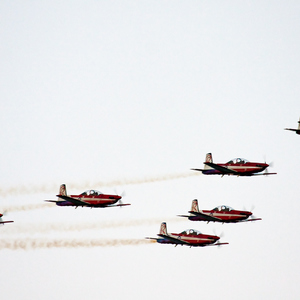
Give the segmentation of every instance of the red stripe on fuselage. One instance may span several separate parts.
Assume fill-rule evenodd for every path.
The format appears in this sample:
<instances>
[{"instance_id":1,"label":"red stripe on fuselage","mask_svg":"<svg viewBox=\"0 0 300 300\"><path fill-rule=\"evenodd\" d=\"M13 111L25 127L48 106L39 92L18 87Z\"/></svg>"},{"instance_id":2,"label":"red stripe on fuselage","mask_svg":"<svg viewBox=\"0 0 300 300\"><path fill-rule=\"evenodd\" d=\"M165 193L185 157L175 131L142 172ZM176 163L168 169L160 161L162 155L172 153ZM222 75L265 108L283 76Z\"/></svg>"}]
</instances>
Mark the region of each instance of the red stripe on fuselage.
<instances>
[{"instance_id":1,"label":"red stripe on fuselage","mask_svg":"<svg viewBox=\"0 0 300 300\"><path fill-rule=\"evenodd\" d=\"M247 219L252 214L251 212L243 211L238 211L234 210L228 211L221 211L207 210L203 210L199 212L218 218L224 221L243 220Z\"/></svg>"},{"instance_id":2,"label":"red stripe on fuselage","mask_svg":"<svg viewBox=\"0 0 300 300\"><path fill-rule=\"evenodd\" d=\"M69 197L85 202L92 205L107 205L114 204L123 197L116 195L108 195L102 194L97 196L89 195L82 196L78 195L70 195Z\"/></svg>"}]
</instances>

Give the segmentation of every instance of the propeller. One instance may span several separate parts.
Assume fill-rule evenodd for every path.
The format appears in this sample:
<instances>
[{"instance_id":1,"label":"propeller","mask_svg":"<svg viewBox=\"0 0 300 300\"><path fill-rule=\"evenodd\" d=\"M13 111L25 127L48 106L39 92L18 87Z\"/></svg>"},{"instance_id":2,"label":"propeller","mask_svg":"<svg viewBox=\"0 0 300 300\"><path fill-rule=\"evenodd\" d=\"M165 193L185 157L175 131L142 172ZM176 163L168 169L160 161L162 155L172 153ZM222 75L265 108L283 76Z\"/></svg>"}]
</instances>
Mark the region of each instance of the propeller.
<instances>
[{"instance_id":1,"label":"propeller","mask_svg":"<svg viewBox=\"0 0 300 300\"><path fill-rule=\"evenodd\" d=\"M6 215L7 215L7 210L4 211L4 212L0 214L1 215L0 220L1 223L3 221L2 217ZM0 225L4 225L4 223L0 224Z\"/></svg>"},{"instance_id":2,"label":"propeller","mask_svg":"<svg viewBox=\"0 0 300 300\"><path fill-rule=\"evenodd\" d=\"M7 215L7 210L6 210L2 213L0 213L1 217L0 216L0 221L2 221L2 217L6 215Z\"/></svg>"},{"instance_id":3,"label":"propeller","mask_svg":"<svg viewBox=\"0 0 300 300\"><path fill-rule=\"evenodd\" d=\"M250 210L247 210L244 206L244 210L247 211L251 212L252 214L252 215L249 216L248 220L258 219L262 219L260 218L259 218L253 214L253 211L255 208L255 207L253 204Z\"/></svg>"},{"instance_id":4,"label":"propeller","mask_svg":"<svg viewBox=\"0 0 300 300\"><path fill-rule=\"evenodd\" d=\"M243 210L246 211L253 213L252 214L252 215L248 217L251 219L257 218L255 216L254 218L253 211L255 208L255 207L256 206L252 205L250 210L249 210L244 206L243 205Z\"/></svg>"},{"instance_id":5,"label":"propeller","mask_svg":"<svg viewBox=\"0 0 300 300\"><path fill-rule=\"evenodd\" d=\"M126 194L124 190L120 195L119 194L115 188L115 194L118 195L121 197L118 201L120 205L121 204L120 208L122 208L122 203L123 205L122 199Z\"/></svg>"},{"instance_id":6,"label":"propeller","mask_svg":"<svg viewBox=\"0 0 300 300\"><path fill-rule=\"evenodd\" d=\"M267 175L268 175L269 171L268 169L269 167L273 167L274 163L273 161L267 164L270 165L265 169L264 174ZM266 157L264 154L264 162L266 165L267 161L266 163Z\"/></svg>"},{"instance_id":7,"label":"propeller","mask_svg":"<svg viewBox=\"0 0 300 300\"><path fill-rule=\"evenodd\" d=\"M222 232L219 234L217 234L215 228L213 231L215 236L217 236L221 239L224 235L224 232Z\"/></svg>"}]
</instances>

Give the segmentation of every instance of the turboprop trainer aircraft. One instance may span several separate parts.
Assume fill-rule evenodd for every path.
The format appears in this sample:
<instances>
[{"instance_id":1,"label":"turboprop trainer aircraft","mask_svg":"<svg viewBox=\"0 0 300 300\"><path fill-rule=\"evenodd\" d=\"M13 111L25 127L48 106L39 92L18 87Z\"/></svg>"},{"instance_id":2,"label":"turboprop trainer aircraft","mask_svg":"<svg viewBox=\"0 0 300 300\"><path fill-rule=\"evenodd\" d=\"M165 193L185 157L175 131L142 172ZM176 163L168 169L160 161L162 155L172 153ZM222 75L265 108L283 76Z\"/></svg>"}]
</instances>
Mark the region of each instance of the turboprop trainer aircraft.
<instances>
[{"instance_id":1,"label":"turboprop trainer aircraft","mask_svg":"<svg viewBox=\"0 0 300 300\"><path fill-rule=\"evenodd\" d=\"M114 204L121 200L122 197L118 195L112 195L104 194L96 190L88 190L84 192L79 195L67 195L66 187L65 183L60 186L59 195L58 193L57 197L63 200L44 200L47 202L52 202L59 206L75 206L76 208L79 206L93 207L98 208L124 206L131 205L129 204L122 204L124 203Z\"/></svg>"},{"instance_id":2,"label":"turboprop trainer aircraft","mask_svg":"<svg viewBox=\"0 0 300 300\"><path fill-rule=\"evenodd\" d=\"M158 233L159 238L153 238L147 237L146 239L156 240L158 243L167 244L175 244L175 246L180 245L184 245L192 247L193 247L216 246L228 244L229 243L223 243L217 242L220 238L219 236L203 234L193 229L189 229L182 232L178 234L179 233L167 233L167 229L166 224L164 221L161 225L159 235Z\"/></svg>"},{"instance_id":3,"label":"turboprop trainer aircraft","mask_svg":"<svg viewBox=\"0 0 300 300\"><path fill-rule=\"evenodd\" d=\"M263 173L255 174L266 170L269 164L265 163L249 162L248 160L240 158L236 158L231 160L226 163L219 163L217 164L213 163L212 154L207 152L206 157L204 164L204 169L193 169L191 170L200 171L206 175L223 175L221 176L227 175L246 176L269 175L278 174L276 173L268 173L267 171Z\"/></svg>"},{"instance_id":4,"label":"turboprop trainer aircraft","mask_svg":"<svg viewBox=\"0 0 300 300\"><path fill-rule=\"evenodd\" d=\"M293 131L297 134L300 135L300 119L299 117L298 125L298 129L286 128L284 129L287 130Z\"/></svg>"},{"instance_id":5,"label":"turboprop trainer aircraft","mask_svg":"<svg viewBox=\"0 0 300 300\"><path fill-rule=\"evenodd\" d=\"M11 223L15 221L2 221L2 216L4 215L0 213L0 224Z\"/></svg>"},{"instance_id":6,"label":"turboprop trainer aircraft","mask_svg":"<svg viewBox=\"0 0 300 300\"><path fill-rule=\"evenodd\" d=\"M254 218L252 212L248 211L243 211L235 210L228 206L223 205L215 208L211 210L203 210L199 211L198 202L196 198L192 203L191 211L189 211L190 215L178 215L182 217L187 217L189 220L194 221L218 222L227 223L233 223L253 221L262 220L261 218Z\"/></svg>"}]
</instances>

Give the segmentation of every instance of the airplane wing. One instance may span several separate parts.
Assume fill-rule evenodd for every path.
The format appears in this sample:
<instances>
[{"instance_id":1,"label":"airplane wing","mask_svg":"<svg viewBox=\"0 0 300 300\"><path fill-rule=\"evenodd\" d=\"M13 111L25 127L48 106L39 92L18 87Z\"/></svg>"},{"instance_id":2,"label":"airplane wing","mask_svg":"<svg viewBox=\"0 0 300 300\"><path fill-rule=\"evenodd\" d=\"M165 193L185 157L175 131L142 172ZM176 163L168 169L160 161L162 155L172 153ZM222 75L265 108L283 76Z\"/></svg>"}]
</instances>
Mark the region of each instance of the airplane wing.
<instances>
[{"instance_id":1,"label":"airplane wing","mask_svg":"<svg viewBox=\"0 0 300 300\"><path fill-rule=\"evenodd\" d=\"M110 205L104 206L107 207L119 207L131 205L132 204L125 204L121 203L123 204Z\"/></svg>"},{"instance_id":2,"label":"airplane wing","mask_svg":"<svg viewBox=\"0 0 300 300\"><path fill-rule=\"evenodd\" d=\"M253 176L266 175L275 175L278 173L260 173L256 174L252 174L247 176Z\"/></svg>"},{"instance_id":3,"label":"airplane wing","mask_svg":"<svg viewBox=\"0 0 300 300\"><path fill-rule=\"evenodd\" d=\"M180 239L172 237L168 235L159 234L157 235L165 239L166 239L172 243L177 244L185 245L189 245L191 244Z\"/></svg>"},{"instance_id":4,"label":"airplane wing","mask_svg":"<svg viewBox=\"0 0 300 300\"><path fill-rule=\"evenodd\" d=\"M57 197L58 197L65 200L70 202L77 206L92 206L89 203L76 199L66 196L62 195L57 195Z\"/></svg>"},{"instance_id":5,"label":"airplane wing","mask_svg":"<svg viewBox=\"0 0 300 300\"><path fill-rule=\"evenodd\" d=\"M198 216L202 218L204 219L202 220L209 221L223 221L220 218L214 217L210 215L204 214L200 212L189 211L189 213L196 215L194 216Z\"/></svg>"},{"instance_id":6,"label":"airplane wing","mask_svg":"<svg viewBox=\"0 0 300 300\"><path fill-rule=\"evenodd\" d=\"M227 242L223 242L225 243L220 243L205 245L208 246L218 246L230 244Z\"/></svg>"},{"instance_id":7,"label":"airplane wing","mask_svg":"<svg viewBox=\"0 0 300 300\"><path fill-rule=\"evenodd\" d=\"M296 131L298 130L296 129L288 128L284 128L285 130Z\"/></svg>"},{"instance_id":8,"label":"airplane wing","mask_svg":"<svg viewBox=\"0 0 300 300\"><path fill-rule=\"evenodd\" d=\"M190 170L201 171L206 171L203 169L199 169L193 168Z\"/></svg>"},{"instance_id":9,"label":"airplane wing","mask_svg":"<svg viewBox=\"0 0 300 300\"><path fill-rule=\"evenodd\" d=\"M256 218L254 219L250 219L239 221L241 222L245 222L252 221L263 220L260 218Z\"/></svg>"},{"instance_id":10,"label":"airplane wing","mask_svg":"<svg viewBox=\"0 0 300 300\"><path fill-rule=\"evenodd\" d=\"M239 174L239 173L235 171L225 167L212 163L208 162L204 162L204 164L209 166L223 173L228 174Z\"/></svg>"},{"instance_id":11,"label":"airplane wing","mask_svg":"<svg viewBox=\"0 0 300 300\"><path fill-rule=\"evenodd\" d=\"M13 221L0 221L0 224L9 223L15 222Z\"/></svg>"}]
</instances>

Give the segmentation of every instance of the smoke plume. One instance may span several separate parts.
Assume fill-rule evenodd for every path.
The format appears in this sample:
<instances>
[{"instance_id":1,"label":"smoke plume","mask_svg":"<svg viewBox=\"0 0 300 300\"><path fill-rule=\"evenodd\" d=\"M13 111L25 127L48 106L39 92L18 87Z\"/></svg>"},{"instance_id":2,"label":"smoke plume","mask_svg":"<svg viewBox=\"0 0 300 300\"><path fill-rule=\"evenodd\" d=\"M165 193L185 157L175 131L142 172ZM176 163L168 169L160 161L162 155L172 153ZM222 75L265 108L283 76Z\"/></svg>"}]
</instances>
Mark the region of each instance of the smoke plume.
<instances>
[{"instance_id":1,"label":"smoke plume","mask_svg":"<svg viewBox=\"0 0 300 300\"><path fill-rule=\"evenodd\" d=\"M184 221L184 218L164 218L163 220L160 218L138 219L132 220L115 221L99 222L73 223L74 224L66 223L56 223L20 224L21 225L15 224L12 226L6 226L5 231L2 231L2 235L20 234L29 233L27 234L48 233L54 231L62 232L71 231L93 230L96 229L105 229L122 228L138 226L153 225L157 224L157 228L162 221L171 222Z\"/></svg>"},{"instance_id":2,"label":"smoke plume","mask_svg":"<svg viewBox=\"0 0 300 300\"><path fill-rule=\"evenodd\" d=\"M154 241L143 239L113 239L109 240L101 239L68 239L70 240L64 239L21 239L23 240L17 239L13 240L12 238L7 240L0 240L0 250L6 249L15 250L21 249L26 250L36 249L43 248L76 248L83 247L87 248L96 247L102 247L125 246L133 246L152 243Z\"/></svg>"},{"instance_id":3,"label":"smoke plume","mask_svg":"<svg viewBox=\"0 0 300 300\"><path fill-rule=\"evenodd\" d=\"M12 211L16 212L21 211L27 211L36 209L40 209L52 207L55 207L55 204L53 203L40 203L36 204L31 204L21 205L7 206L1 207L2 211L7 211L12 212Z\"/></svg>"},{"instance_id":4,"label":"smoke plume","mask_svg":"<svg viewBox=\"0 0 300 300\"><path fill-rule=\"evenodd\" d=\"M199 172L183 172L181 173L168 174L157 176L151 176L142 178L130 179L125 178L108 181L99 181L79 183L68 183L67 188L72 189L84 190L92 188L97 189L101 187L110 187L128 185L135 185L149 183L171 180L180 179L199 175ZM0 187L0 196L5 197L15 195L25 195L41 193L58 193L59 186L55 184L50 184L48 185L42 184L38 185L22 185L7 187Z\"/></svg>"}]
</instances>

